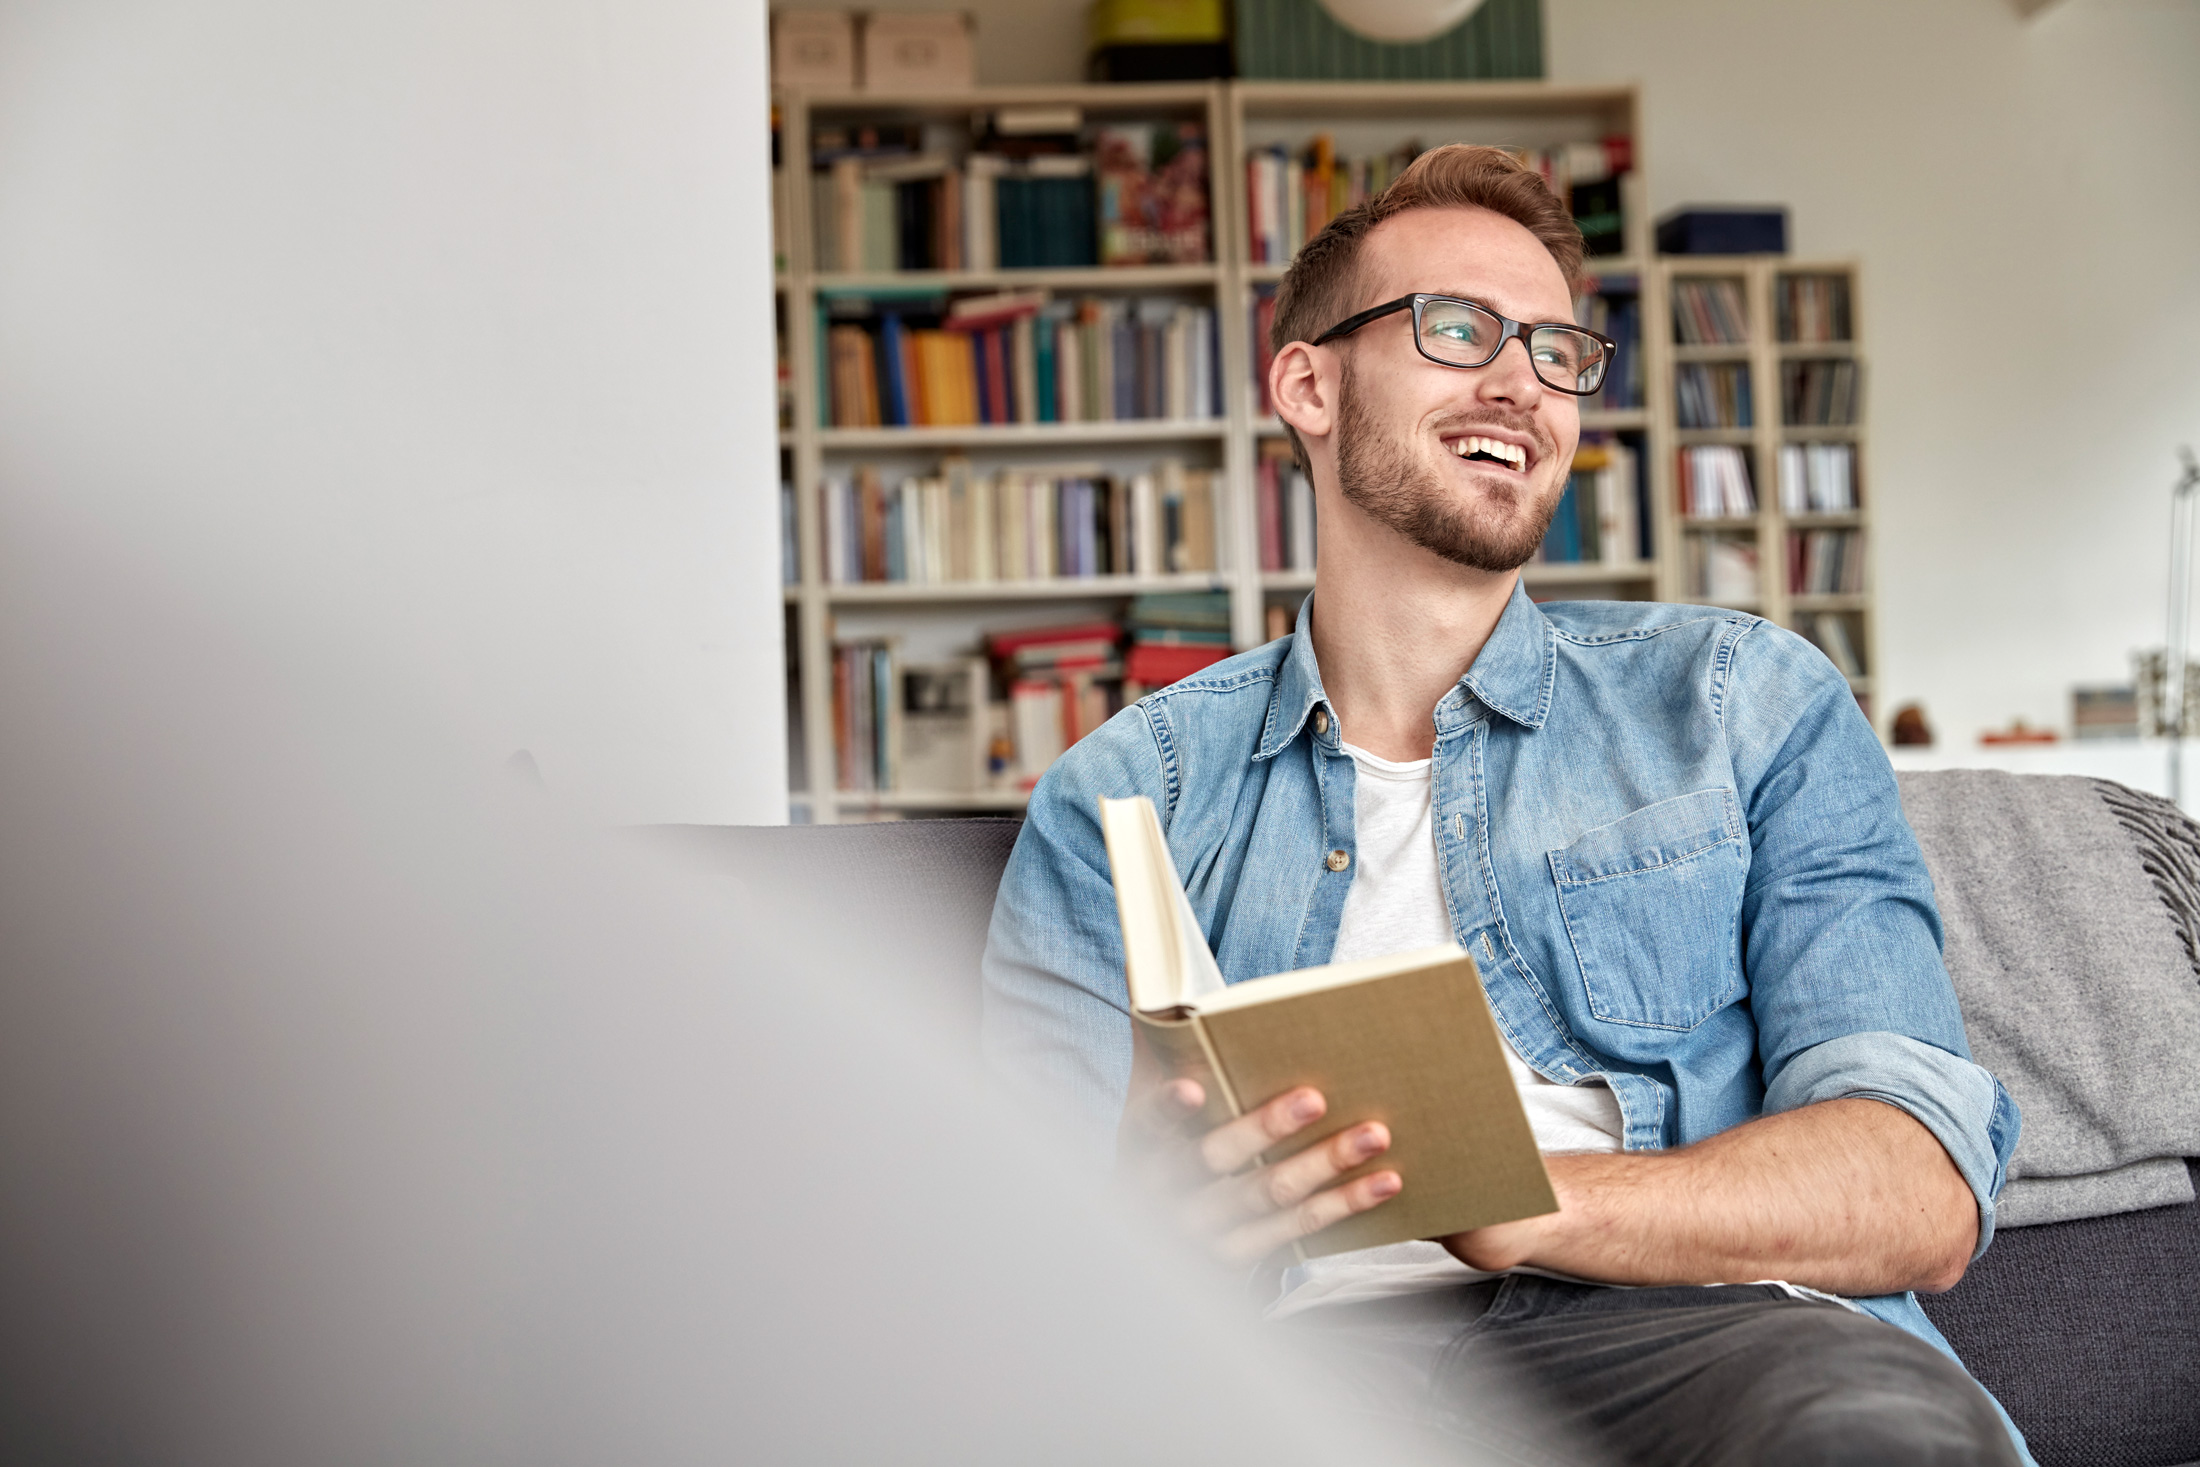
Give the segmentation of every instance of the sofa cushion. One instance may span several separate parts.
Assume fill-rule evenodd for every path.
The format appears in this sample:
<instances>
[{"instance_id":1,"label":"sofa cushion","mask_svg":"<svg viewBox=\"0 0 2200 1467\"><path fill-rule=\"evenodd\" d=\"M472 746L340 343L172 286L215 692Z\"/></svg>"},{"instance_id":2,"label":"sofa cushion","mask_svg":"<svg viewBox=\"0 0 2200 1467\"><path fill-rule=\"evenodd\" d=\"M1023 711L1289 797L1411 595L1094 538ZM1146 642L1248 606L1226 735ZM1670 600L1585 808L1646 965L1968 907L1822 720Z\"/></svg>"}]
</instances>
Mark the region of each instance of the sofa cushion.
<instances>
[{"instance_id":1,"label":"sofa cushion","mask_svg":"<svg viewBox=\"0 0 2200 1467\"><path fill-rule=\"evenodd\" d=\"M2025 1434L2041 1467L2163 1467L2200 1461L2200 1202L2002 1231L1954 1291L1920 1298L1927 1312L1977 1378L1999 1399Z\"/></svg>"}]
</instances>

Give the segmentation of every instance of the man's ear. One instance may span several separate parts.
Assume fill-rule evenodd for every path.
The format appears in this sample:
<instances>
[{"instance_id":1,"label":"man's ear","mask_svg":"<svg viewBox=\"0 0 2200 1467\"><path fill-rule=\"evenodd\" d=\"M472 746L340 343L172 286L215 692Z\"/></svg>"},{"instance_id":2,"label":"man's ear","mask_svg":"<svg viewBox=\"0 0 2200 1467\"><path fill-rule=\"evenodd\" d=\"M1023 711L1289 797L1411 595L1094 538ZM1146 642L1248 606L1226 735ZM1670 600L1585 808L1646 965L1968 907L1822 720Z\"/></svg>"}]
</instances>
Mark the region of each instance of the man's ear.
<instances>
[{"instance_id":1,"label":"man's ear","mask_svg":"<svg viewBox=\"0 0 2200 1467\"><path fill-rule=\"evenodd\" d=\"M1326 437L1334 430L1340 407L1340 363L1332 350L1292 341L1276 353L1269 371L1269 398L1279 418L1303 437Z\"/></svg>"}]
</instances>

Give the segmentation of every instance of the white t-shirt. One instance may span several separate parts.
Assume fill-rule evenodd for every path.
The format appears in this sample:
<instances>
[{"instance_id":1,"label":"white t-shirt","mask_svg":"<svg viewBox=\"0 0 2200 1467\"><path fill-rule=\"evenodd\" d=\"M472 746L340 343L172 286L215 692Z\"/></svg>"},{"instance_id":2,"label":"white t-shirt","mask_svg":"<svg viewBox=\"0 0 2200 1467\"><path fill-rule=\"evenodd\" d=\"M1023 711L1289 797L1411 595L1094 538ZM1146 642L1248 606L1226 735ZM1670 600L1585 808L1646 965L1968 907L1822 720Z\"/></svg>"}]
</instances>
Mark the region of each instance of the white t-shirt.
<instances>
[{"instance_id":1,"label":"white t-shirt","mask_svg":"<svg viewBox=\"0 0 2200 1467\"><path fill-rule=\"evenodd\" d=\"M1444 897L1436 855L1431 761L1393 762L1346 744L1356 766L1354 828L1357 867L1343 907L1331 961L1344 962L1457 941ZM1289 1291L1270 1313L1281 1316L1323 1303L1385 1296L1490 1277L1457 1261L1437 1243L1412 1242L1317 1259L1289 1272ZM1619 1152L1625 1127L1616 1096L1601 1079L1571 1086L1549 1080L1528 1065L1506 1041L1506 1057L1538 1145L1543 1152Z\"/></svg>"}]
</instances>

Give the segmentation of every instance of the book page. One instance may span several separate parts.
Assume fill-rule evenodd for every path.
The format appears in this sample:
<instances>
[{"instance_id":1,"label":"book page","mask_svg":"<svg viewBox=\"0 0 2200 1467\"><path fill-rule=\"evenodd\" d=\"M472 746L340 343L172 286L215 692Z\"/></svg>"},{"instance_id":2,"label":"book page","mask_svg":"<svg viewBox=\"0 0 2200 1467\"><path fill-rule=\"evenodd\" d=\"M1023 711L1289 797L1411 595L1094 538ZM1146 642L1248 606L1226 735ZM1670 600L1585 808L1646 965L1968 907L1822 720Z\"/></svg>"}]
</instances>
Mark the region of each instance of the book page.
<instances>
[{"instance_id":1,"label":"book page","mask_svg":"<svg viewBox=\"0 0 2200 1467\"><path fill-rule=\"evenodd\" d=\"M1124 943L1127 988L1133 1009L1160 1013L1223 992L1225 984L1173 865L1151 801L1144 796L1100 800L1103 829Z\"/></svg>"},{"instance_id":2,"label":"book page","mask_svg":"<svg viewBox=\"0 0 2200 1467\"><path fill-rule=\"evenodd\" d=\"M1200 1014L1216 1014L1253 1005L1377 979L1404 972L1468 959L1466 953L1455 944L1441 944L1433 947L1283 973L1244 982L1207 996L1186 999Z\"/></svg>"}]
</instances>

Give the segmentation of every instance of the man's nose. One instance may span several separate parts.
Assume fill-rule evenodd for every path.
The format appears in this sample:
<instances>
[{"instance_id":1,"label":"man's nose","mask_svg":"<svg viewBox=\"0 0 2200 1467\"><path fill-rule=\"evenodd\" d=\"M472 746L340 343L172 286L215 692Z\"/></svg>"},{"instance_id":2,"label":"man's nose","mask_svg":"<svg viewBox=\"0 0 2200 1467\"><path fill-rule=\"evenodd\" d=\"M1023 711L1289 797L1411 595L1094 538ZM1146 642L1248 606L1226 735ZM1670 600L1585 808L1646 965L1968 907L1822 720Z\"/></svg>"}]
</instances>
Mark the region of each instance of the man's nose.
<instances>
[{"instance_id":1,"label":"man's nose","mask_svg":"<svg viewBox=\"0 0 2200 1467\"><path fill-rule=\"evenodd\" d=\"M1496 356L1480 370L1477 385L1478 395L1488 400L1502 400L1531 405L1539 400L1544 385L1535 373L1526 337L1520 335L1509 338L1502 343Z\"/></svg>"}]
</instances>

